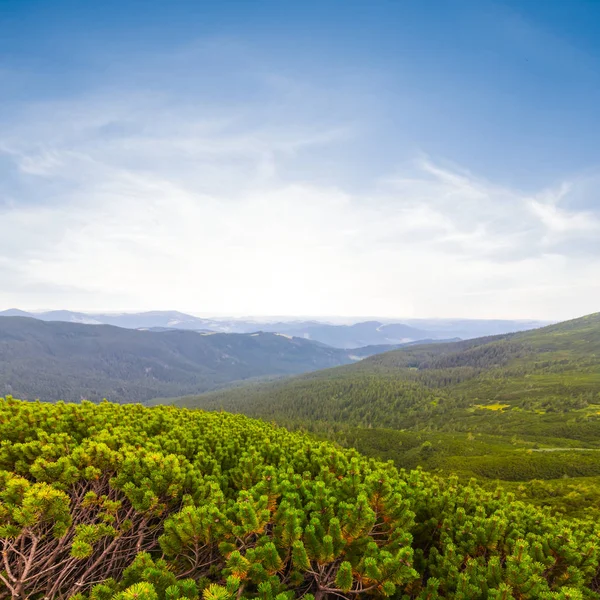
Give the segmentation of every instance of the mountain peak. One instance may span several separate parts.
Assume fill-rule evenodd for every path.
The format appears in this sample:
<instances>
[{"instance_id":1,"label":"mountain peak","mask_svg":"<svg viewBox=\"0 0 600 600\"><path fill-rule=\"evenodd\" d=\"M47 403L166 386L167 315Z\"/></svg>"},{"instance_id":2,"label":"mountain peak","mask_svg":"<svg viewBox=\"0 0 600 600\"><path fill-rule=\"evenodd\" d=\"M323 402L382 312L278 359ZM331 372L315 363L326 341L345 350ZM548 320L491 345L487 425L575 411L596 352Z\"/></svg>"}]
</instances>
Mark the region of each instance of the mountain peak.
<instances>
[{"instance_id":1,"label":"mountain peak","mask_svg":"<svg viewBox=\"0 0 600 600\"><path fill-rule=\"evenodd\" d=\"M0 316L12 317L17 316L26 317L33 316L29 313L16 308L12 308L2 311L0 311Z\"/></svg>"}]
</instances>

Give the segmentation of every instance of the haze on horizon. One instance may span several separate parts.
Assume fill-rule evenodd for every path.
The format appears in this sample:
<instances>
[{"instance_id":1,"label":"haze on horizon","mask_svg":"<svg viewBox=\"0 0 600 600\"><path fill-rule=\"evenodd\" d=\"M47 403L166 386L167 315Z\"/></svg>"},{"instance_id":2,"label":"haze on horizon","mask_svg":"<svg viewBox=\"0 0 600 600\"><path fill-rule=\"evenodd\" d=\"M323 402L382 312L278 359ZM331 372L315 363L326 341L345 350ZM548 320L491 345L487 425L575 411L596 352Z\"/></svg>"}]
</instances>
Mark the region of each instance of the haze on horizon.
<instances>
[{"instance_id":1,"label":"haze on horizon","mask_svg":"<svg viewBox=\"0 0 600 600\"><path fill-rule=\"evenodd\" d=\"M600 311L600 4L583 0L522 3L515 0L427 0L417 3L326 0L289 3L261 0L251 3L135 0L83 3L70 0L6 0L0 4L0 254L0 308L106 311L177 310L200 315L265 315L491 318L560 320Z\"/></svg>"}]
</instances>

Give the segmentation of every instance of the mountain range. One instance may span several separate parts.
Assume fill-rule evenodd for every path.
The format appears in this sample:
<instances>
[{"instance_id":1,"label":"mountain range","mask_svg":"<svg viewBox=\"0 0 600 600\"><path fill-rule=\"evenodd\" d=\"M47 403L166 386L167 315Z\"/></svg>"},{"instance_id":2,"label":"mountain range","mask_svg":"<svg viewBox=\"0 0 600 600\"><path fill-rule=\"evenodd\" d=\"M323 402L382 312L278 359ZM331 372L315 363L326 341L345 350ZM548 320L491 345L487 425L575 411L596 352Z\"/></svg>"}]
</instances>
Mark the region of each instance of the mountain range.
<instances>
[{"instance_id":1,"label":"mountain range","mask_svg":"<svg viewBox=\"0 0 600 600\"><path fill-rule=\"evenodd\" d=\"M295 374L346 364L389 348L371 347L349 351L327 346L318 342L270 332L259 332L239 334L188 331L168 328L157 331L129 329L115 326L40 320L19 316L0 318L0 396L9 394L23 399L66 400L100 400L104 398L120 402L146 401L156 397L198 393L247 379Z\"/></svg>"},{"instance_id":2,"label":"mountain range","mask_svg":"<svg viewBox=\"0 0 600 600\"><path fill-rule=\"evenodd\" d=\"M165 330L169 329L190 330L199 332L248 333L259 331L278 333L317 341L337 348L354 349L371 345L398 345L421 340L469 339L489 335L506 333L536 328L548 324L540 321L448 319L409 319L401 322L373 320L344 324L313 320L247 319L226 319L202 318L175 311L154 311L139 313L83 313L64 310L32 313L14 309L0 312L0 316L17 316L33 318L44 321L54 321L89 324L101 324L133 329Z\"/></svg>"}]
</instances>

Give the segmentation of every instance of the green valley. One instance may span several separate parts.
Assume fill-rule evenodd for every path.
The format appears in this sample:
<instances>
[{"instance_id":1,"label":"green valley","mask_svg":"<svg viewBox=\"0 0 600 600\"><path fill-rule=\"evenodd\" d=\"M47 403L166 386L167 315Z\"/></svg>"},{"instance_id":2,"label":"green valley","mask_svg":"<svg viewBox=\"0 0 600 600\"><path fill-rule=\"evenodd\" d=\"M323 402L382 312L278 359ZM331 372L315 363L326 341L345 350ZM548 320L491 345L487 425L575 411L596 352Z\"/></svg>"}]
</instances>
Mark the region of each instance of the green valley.
<instances>
[{"instance_id":1,"label":"green valley","mask_svg":"<svg viewBox=\"0 0 600 600\"><path fill-rule=\"evenodd\" d=\"M564 477L600 478L600 313L579 319L526 332L459 342L412 346L374 356L355 364L273 382L257 384L176 400L177 405L239 412L309 431L370 455L394 460L398 466L452 472L494 480L524 482L534 479L562 481ZM591 494L584 504L600 508L598 494Z\"/></svg>"}]
</instances>

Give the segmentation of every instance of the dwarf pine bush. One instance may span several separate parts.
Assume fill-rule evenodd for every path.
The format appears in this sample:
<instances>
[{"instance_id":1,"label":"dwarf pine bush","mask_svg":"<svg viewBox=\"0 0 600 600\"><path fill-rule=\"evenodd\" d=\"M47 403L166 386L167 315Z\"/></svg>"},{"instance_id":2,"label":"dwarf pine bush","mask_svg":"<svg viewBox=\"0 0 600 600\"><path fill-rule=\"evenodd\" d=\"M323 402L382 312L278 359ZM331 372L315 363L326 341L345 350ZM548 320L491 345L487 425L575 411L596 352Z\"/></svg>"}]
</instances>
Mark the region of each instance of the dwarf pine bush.
<instances>
[{"instance_id":1,"label":"dwarf pine bush","mask_svg":"<svg viewBox=\"0 0 600 600\"><path fill-rule=\"evenodd\" d=\"M143 600L237 600L244 598L271 600L378 597L429 600L448 598L459 600L518 599L571 600L600 598L600 526L588 520L568 520L515 499L502 491L486 491L473 482L460 485L455 477L442 478L420 471L405 472L347 450L238 415L192 411L170 407L145 408L140 405L36 403L0 399L0 599Z\"/></svg>"}]
</instances>

